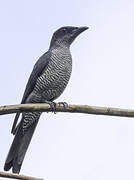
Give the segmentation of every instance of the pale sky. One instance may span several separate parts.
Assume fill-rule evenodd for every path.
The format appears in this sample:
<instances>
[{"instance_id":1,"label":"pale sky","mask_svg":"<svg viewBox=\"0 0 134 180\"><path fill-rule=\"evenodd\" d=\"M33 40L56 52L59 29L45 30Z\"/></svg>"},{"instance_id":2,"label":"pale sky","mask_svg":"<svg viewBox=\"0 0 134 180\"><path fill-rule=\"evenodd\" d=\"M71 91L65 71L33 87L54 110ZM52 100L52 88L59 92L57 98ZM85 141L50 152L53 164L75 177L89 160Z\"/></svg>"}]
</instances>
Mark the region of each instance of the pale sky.
<instances>
[{"instance_id":1,"label":"pale sky","mask_svg":"<svg viewBox=\"0 0 134 180\"><path fill-rule=\"evenodd\" d=\"M0 62L1 69L0 74L1 89L0 87L0 105L4 105L19 104L21 100L27 81L34 64L41 55L48 49L52 33L60 27L65 25L84 26L89 26L89 29L80 35L71 46L71 50L73 59L73 70L71 78L65 91L57 101L65 101L70 104L85 104L89 105L117 107L134 109L134 82L133 84L134 71L134 1L130 0L114 0L110 1L106 0L85 0L81 1L75 0L61 1L25 0L21 1L15 0L0 1ZM20 173L50 180L113 180L134 180L134 119L128 118L101 116L80 114L62 113L53 114L51 113L43 113L40 120L27 153ZM3 166L13 137L10 133L14 115L0 116L1 127L0 125L0 140L1 144L0 153L0 171L3 171Z\"/></svg>"}]
</instances>

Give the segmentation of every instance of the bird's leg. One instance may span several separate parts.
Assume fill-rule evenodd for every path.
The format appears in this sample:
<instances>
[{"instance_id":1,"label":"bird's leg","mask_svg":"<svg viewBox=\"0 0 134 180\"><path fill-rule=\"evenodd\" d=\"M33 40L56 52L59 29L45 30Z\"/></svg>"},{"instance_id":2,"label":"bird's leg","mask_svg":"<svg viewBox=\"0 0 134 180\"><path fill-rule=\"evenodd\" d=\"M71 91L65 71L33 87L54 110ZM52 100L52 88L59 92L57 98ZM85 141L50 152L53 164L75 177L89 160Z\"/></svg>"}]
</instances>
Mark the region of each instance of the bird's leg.
<instances>
[{"instance_id":1,"label":"bird's leg","mask_svg":"<svg viewBox=\"0 0 134 180\"><path fill-rule=\"evenodd\" d=\"M56 107L56 103L54 102L45 100L45 103L49 104L53 112L56 113L55 111Z\"/></svg>"},{"instance_id":2,"label":"bird's leg","mask_svg":"<svg viewBox=\"0 0 134 180\"><path fill-rule=\"evenodd\" d=\"M64 105L63 106L65 110L68 106L69 105L65 102L58 102L59 107L60 105Z\"/></svg>"}]
</instances>

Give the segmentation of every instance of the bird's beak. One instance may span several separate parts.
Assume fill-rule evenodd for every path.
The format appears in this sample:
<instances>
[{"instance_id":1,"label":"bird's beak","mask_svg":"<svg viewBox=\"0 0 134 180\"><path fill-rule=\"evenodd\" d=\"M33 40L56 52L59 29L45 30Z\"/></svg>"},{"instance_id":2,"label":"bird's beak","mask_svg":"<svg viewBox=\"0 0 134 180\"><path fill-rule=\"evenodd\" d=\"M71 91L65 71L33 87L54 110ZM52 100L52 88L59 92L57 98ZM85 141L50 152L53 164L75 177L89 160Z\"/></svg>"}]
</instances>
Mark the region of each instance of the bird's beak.
<instances>
[{"instance_id":1,"label":"bird's beak","mask_svg":"<svg viewBox=\"0 0 134 180\"><path fill-rule=\"evenodd\" d=\"M79 27L73 30L74 35L77 36L89 28L85 26L83 27Z\"/></svg>"}]
</instances>

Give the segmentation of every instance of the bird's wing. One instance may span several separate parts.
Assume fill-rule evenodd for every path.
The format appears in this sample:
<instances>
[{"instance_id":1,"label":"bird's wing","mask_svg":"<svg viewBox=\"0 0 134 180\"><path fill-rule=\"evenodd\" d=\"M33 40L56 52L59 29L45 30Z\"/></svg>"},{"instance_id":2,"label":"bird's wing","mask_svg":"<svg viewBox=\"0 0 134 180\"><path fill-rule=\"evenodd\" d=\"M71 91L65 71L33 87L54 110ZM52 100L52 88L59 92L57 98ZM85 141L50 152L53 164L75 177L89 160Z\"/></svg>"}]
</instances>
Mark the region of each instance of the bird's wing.
<instances>
[{"instance_id":1,"label":"bird's wing","mask_svg":"<svg viewBox=\"0 0 134 180\"><path fill-rule=\"evenodd\" d=\"M41 56L34 66L33 70L31 74L27 84L26 87L21 103L21 104L25 103L26 100L28 96L29 96L33 89L35 85L38 78L42 73L42 72L47 66L50 60L50 54L51 53L47 52Z\"/></svg>"},{"instance_id":2,"label":"bird's wing","mask_svg":"<svg viewBox=\"0 0 134 180\"><path fill-rule=\"evenodd\" d=\"M50 60L50 53L49 51L47 52L41 56L34 66L33 70L31 74L27 83L26 88L24 92L23 98L22 99L21 104L24 104L28 96L29 96L33 89L39 76L43 73L42 72L47 66ZM11 132L13 135L15 132L16 125L20 115L20 113L17 113L15 117Z\"/></svg>"}]
</instances>

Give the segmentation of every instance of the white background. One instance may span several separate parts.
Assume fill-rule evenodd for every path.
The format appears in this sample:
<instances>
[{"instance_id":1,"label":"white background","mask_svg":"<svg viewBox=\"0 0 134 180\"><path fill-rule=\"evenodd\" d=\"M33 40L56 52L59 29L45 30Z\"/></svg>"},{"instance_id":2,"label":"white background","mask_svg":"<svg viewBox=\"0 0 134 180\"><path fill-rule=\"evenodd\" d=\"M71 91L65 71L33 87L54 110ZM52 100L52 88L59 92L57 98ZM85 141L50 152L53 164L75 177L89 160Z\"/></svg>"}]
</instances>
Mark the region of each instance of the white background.
<instances>
[{"instance_id":1,"label":"white background","mask_svg":"<svg viewBox=\"0 0 134 180\"><path fill-rule=\"evenodd\" d=\"M73 59L73 72L69 83L65 91L57 101L65 101L71 104L84 104L102 106L107 106L134 109L134 85L133 81L134 77L134 1L130 0L114 0L110 1L106 0L82 0L84 1L75 0L61 1L25 0L21 1L15 0L0 1L0 105L19 104L21 100L27 81L34 64L39 57L48 49L50 40L53 33L58 28L65 25L84 26L89 26L89 29L80 35L73 44L71 48ZM49 113L44 113L41 118L25 158L21 171L22 174L46 178L50 180L113 180L134 180L134 120L131 118L111 117L90 115L62 113L55 114ZM13 121L14 115L0 116L0 171L3 171L3 165L13 138L10 132Z\"/></svg>"}]
</instances>

